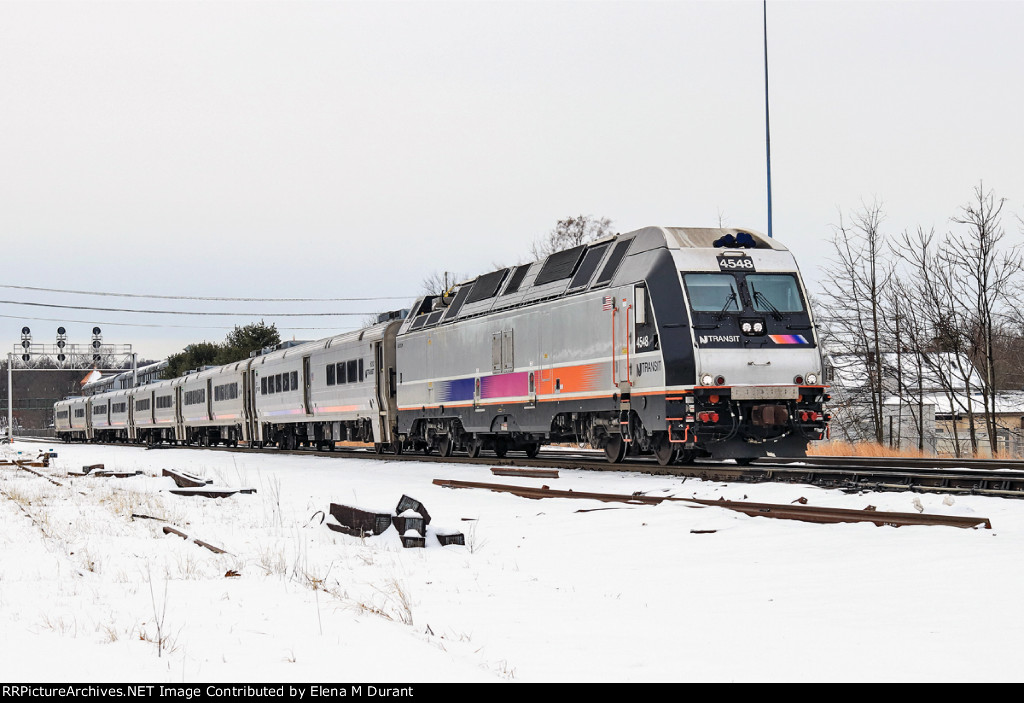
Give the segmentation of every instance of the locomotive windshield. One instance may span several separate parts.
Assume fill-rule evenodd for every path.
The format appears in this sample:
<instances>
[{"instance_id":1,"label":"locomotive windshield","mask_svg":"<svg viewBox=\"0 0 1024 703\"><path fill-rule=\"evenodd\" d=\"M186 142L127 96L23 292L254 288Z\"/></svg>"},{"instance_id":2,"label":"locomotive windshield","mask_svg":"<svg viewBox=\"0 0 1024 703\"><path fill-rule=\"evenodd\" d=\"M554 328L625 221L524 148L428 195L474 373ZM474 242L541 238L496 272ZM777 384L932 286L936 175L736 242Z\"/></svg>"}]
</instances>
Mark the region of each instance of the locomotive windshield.
<instances>
[{"instance_id":1,"label":"locomotive windshield","mask_svg":"<svg viewBox=\"0 0 1024 703\"><path fill-rule=\"evenodd\" d=\"M745 305L751 305L755 311L769 313L776 317L782 313L802 312L804 307L795 278L787 274L688 273L683 276L692 309L697 312L712 312L721 313L742 311ZM741 298L738 284L745 287L745 293Z\"/></svg>"},{"instance_id":2,"label":"locomotive windshield","mask_svg":"<svg viewBox=\"0 0 1024 703\"><path fill-rule=\"evenodd\" d=\"M700 273L698 274L686 274L684 278L688 295L693 310L698 311L725 312L737 312L742 309L735 278L728 274L712 274Z\"/></svg>"},{"instance_id":3,"label":"locomotive windshield","mask_svg":"<svg viewBox=\"0 0 1024 703\"><path fill-rule=\"evenodd\" d=\"M754 309L760 312L799 312L804 309L795 279L788 275L777 275L747 274L746 283Z\"/></svg>"}]
</instances>

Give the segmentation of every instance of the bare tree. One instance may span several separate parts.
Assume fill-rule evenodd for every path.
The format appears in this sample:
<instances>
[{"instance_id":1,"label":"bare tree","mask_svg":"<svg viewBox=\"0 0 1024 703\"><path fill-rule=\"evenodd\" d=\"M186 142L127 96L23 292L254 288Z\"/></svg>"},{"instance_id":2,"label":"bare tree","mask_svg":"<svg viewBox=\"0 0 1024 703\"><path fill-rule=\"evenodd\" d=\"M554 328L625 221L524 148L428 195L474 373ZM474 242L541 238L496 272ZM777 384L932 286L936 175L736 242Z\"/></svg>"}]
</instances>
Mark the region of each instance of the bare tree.
<instances>
[{"instance_id":1,"label":"bare tree","mask_svg":"<svg viewBox=\"0 0 1024 703\"><path fill-rule=\"evenodd\" d=\"M886 239L880 230L884 215L880 202L874 201L854 212L848 225L841 211L839 224L835 226L831 242L835 249L835 255L824 269L822 305L825 312L823 319L828 346L836 351L863 358L866 371L865 394L870 416L868 431L879 444L884 440L883 414L884 382L882 350L886 347L886 317L884 293L892 276L892 265L886 261Z\"/></svg>"},{"instance_id":2,"label":"bare tree","mask_svg":"<svg viewBox=\"0 0 1024 703\"><path fill-rule=\"evenodd\" d=\"M949 283L957 292L967 312L969 326L964 330L970 355L982 374L982 397L987 435L992 455L998 450L995 419L995 394L998 387L998 369L995 350L995 338L999 323L998 317L1007 306L1010 294L1010 286L1019 276L1024 267L1018 247L1000 250L1000 244L1006 235L1001 225L1001 213L1006 199L998 199L980 183L974 190L973 200L962 206L952 221L965 227L964 231L950 234L943 252L953 276Z\"/></svg>"},{"instance_id":3,"label":"bare tree","mask_svg":"<svg viewBox=\"0 0 1024 703\"><path fill-rule=\"evenodd\" d=\"M441 295L450 290L453 285L460 283L469 278L466 274L435 270L431 273L423 278L421 282L421 292L426 295Z\"/></svg>"},{"instance_id":4,"label":"bare tree","mask_svg":"<svg viewBox=\"0 0 1024 703\"><path fill-rule=\"evenodd\" d=\"M598 218L588 215L579 215L558 221L555 226L547 235L536 240L531 247L531 253L536 260L544 259L552 253L577 246L603 237L613 233L611 226L612 221L606 217Z\"/></svg>"},{"instance_id":5,"label":"bare tree","mask_svg":"<svg viewBox=\"0 0 1024 703\"><path fill-rule=\"evenodd\" d=\"M901 333L911 348L921 377L927 376L930 390L939 390L946 399L952 415L953 449L956 456L961 456L961 446L956 418L961 411L966 414L972 453L977 451L977 437L974 422L972 390L975 379L974 368L970 361L963 330L968 326L958 293L948 282L954 274L949 261L943 254L943 244L937 244L935 233L918 228L915 234L904 232L891 248L899 262L898 275L894 277L894 294L901 302L901 315L892 317L903 323ZM923 381L917 391L924 393Z\"/></svg>"}]
</instances>

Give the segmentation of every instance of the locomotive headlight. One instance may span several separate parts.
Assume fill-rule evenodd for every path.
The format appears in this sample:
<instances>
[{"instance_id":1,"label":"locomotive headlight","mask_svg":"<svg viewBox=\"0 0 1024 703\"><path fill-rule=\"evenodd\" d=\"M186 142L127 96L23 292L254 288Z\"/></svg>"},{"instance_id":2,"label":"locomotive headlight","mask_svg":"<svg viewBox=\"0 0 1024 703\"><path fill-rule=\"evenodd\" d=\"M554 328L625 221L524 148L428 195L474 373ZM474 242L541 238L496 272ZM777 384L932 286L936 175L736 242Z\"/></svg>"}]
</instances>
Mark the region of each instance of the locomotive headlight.
<instances>
[{"instance_id":1,"label":"locomotive headlight","mask_svg":"<svg viewBox=\"0 0 1024 703\"><path fill-rule=\"evenodd\" d=\"M750 322L745 322L741 324L741 328L743 332L748 334L752 331L752 326Z\"/></svg>"},{"instance_id":2,"label":"locomotive headlight","mask_svg":"<svg viewBox=\"0 0 1024 703\"><path fill-rule=\"evenodd\" d=\"M808 373L805 377L806 383L809 385L816 385L818 380L816 373Z\"/></svg>"},{"instance_id":3,"label":"locomotive headlight","mask_svg":"<svg viewBox=\"0 0 1024 703\"><path fill-rule=\"evenodd\" d=\"M712 375L706 373L701 376L701 384L707 386L712 385L714 379Z\"/></svg>"},{"instance_id":4,"label":"locomotive headlight","mask_svg":"<svg viewBox=\"0 0 1024 703\"><path fill-rule=\"evenodd\" d=\"M755 322L753 326L754 331L759 334L764 331L764 327L763 323L759 322Z\"/></svg>"}]
</instances>

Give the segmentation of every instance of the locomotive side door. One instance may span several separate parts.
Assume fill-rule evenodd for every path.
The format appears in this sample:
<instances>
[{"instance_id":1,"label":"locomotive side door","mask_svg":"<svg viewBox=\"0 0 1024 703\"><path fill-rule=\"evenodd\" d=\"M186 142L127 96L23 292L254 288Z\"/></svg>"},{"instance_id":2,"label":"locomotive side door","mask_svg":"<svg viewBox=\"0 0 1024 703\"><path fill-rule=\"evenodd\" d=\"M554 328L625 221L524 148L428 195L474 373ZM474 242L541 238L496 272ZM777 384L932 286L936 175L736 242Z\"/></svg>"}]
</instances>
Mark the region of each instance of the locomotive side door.
<instances>
[{"instance_id":1,"label":"locomotive side door","mask_svg":"<svg viewBox=\"0 0 1024 703\"><path fill-rule=\"evenodd\" d=\"M632 345L633 307L628 293L620 292L613 300L612 318L612 339L613 379L615 387L620 393L628 394L631 386L630 357L630 350Z\"/></svg>"},{"instance_id":2,"label":"locomotive side door","mask_svg":"<svg viewBox=\"0 0 1024 703\"><path fill-rule=\"evenodd\" d=\"M633 343L632 352L638 354L659 349L657 330L653 320L653 314L648 299L647 287L645 283L640 283L634 286L633 297L634 313L632 317L632 339Z\"/></svg>"}]
</instances>

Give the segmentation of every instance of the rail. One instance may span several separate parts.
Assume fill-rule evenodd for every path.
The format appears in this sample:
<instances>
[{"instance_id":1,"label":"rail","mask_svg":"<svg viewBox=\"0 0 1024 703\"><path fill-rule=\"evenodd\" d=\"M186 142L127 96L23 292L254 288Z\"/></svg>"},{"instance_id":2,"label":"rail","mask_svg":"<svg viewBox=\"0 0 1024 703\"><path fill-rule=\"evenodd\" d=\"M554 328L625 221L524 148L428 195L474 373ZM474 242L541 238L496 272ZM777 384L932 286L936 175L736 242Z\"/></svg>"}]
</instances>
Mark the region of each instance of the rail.
<instances>
[{"instance_id":1,"label":"rail","mask_svg":"<svg viewBox=\"0 0 1024 703\"><path fill-rule=\"evenodd\" d=\"M718 507L740 512L753 517L765 517L819 523L835 523L868 522L880 526L948 526L961 528L992 527L989 519L982 517L952 516L918 513L883 512L874 510L855 510L802 505L790 505L672 497L659 497L636 494L613 494L582 492L533 487L442 479L434 479L433 484L443 487L484 489L512 494L529 499L560 498L592 500L633 504L657 504L668 501L689 503L709 507Z\"/></svg>"}]
</instances>

